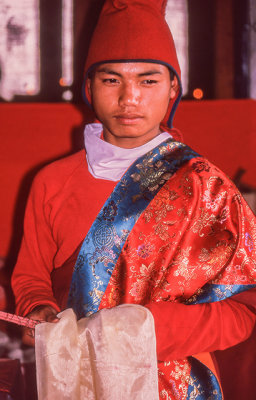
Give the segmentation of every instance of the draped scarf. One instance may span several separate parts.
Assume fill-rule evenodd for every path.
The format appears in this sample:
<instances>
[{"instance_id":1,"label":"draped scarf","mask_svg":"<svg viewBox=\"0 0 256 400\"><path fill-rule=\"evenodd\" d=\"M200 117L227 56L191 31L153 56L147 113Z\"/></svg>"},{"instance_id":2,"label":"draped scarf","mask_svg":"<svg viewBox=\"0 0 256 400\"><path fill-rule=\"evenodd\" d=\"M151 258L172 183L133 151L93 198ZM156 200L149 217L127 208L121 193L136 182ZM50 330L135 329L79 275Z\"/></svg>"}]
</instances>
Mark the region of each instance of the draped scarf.
<instances>
[{"instance_id":1,"label":"draped scarf","mask_svg":"<svg viewBox=\"0 0 256 400\"><path fill-rule=\"evenodd\" d=\"M256 238L256 226L249 209L230 181L217 169L183 143L169 139L145 155L136 160L116 186L94 222L83 243L75 265L69 295L68 306L74 309L78 318L87 317L103 308L110 308L123 303L147 304L148 302L164 300L184 303L189 305L223 300L236 294L254 287L256 280L255 253L253 242ZM184 360L167 360L159 366L159 371L173 384L170 392L162 386L162 394L167 393L172 398L188 399L192 397L198 399L211 398L215 400L223 398L216 375L196 357L189 357Z\"/></svg>"}]
</instances>

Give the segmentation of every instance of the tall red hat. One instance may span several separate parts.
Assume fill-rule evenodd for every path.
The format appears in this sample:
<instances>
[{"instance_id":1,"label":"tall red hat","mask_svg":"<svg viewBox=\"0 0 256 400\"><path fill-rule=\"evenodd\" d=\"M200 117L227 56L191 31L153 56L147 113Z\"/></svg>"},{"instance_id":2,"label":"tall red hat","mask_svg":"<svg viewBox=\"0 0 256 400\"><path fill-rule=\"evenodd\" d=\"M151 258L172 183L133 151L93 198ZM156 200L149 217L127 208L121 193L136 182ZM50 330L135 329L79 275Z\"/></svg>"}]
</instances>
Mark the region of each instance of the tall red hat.
<instances>
[{"instance_id":1,"label":"tall red hat","mask_svg":"<svg viewBox=\"0 0 256 400\"><path fill-rule=\"evenodd\" d=\"M180 79L180 68L177 58L176 51L172 35L164 17L167 0L106 0L99 17L90 45L85 68L86 75L85 82L89 72L97 65L108 62L144 62L157 63L165 65L176 75L179 83L179 89L175 99L171 100L166 117L160 126L172 128L172 119L182 95L182 89ZM86 102L90 103L88 94L85 89Z\"/></svg>"}]
</instances>

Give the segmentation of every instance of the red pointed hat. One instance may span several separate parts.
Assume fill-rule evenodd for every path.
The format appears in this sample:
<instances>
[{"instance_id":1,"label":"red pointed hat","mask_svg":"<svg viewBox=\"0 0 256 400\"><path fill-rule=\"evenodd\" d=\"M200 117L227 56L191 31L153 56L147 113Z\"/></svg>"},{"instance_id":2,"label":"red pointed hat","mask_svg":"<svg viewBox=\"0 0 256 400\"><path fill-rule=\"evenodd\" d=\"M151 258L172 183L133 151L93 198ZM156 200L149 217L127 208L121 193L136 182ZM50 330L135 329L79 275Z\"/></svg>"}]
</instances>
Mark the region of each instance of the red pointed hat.
<instances>
[{"instance_id":1,"label":"red pointed hat","mask_svg":"<svg viewBox=\"0 0 256 400\"><path fill-rule=\"evenodd\" d=\"M86 75L85 82L89 72L97 65L108 62L146 62L157 63L165 65L176 74L179 84L179 90L175 99L171 100L167 114L161 126L171 128L173 116L182 95L182 89L180 79L180 68L177 58L176 51L172 35L164 17L167 0L106 0L101 12L91 41L86 63L85 68ZM85 91L86 102L90 104L88 93Z\"/></svg>"}]
</instances>

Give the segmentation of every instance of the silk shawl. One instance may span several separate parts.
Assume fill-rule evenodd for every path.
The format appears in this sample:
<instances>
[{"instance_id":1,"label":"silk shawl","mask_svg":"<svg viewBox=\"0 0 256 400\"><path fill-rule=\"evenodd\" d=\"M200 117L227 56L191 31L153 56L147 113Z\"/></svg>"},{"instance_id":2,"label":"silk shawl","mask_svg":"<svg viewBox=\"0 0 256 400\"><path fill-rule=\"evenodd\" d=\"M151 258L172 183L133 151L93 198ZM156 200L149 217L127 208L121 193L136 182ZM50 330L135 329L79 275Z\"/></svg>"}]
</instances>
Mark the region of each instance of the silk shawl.
<instances>
[{"instance_id":1,"label":"silk shawl","mask_svg":"<svg viewBox=\"0 0 256 400\"><path fill-rule=\"evenodd\" d=\"M136 161L122 178L103 207L83 242L74 270L70 289L68 305L74 309L78 318L90 315L103 308L110 308L123 303L145 304L160 301L179 302L190 305L207 302L220 301L256 286L255 248L256 234L256 223L251 211L230 180L219 170L184 144L169 139ZM183 360L163 360L158 362L159 374L159 398L174 399L222 399L221 389L212 367L206 366L201 356L194 355Z\"/></svg>"},{"instance_id":2,"label":"silk shawl","mask_svg":"<svg viewBox=\"0 0 256 400\"><path fill-rule=\"evenodd\" d=\"M69 308L58 314L59 322L55 324L50 322L38 324L35 330L35 346L37 381L38 400L114 400L121 399L144 400L156 400L158 396L158 381L156 347L153 316L149 310L141 305L131 304L124 304L110 309L104 309L88 318L81 318L78 322L73 310Z\"/></svg>"}]
</instances>

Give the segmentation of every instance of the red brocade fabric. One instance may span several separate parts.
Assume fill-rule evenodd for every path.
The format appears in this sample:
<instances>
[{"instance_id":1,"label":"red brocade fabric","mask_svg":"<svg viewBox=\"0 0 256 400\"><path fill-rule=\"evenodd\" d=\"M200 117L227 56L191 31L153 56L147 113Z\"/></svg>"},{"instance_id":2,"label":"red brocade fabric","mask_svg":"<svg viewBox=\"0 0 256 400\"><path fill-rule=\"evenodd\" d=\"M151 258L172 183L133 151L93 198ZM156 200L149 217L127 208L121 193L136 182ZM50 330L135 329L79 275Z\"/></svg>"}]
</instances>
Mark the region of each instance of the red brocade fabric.
<instances>
[{"instance_id":1,"label":"red brocade fabric","mask_svg":"<svg viewBox=\"0 0 256 400\"><path fill-rule=\"evenodd\" d=\"M101 303L101 307L112 307L123 302L145 304L150 303L149 307L152 311L156 321L157 348L160 359L159 370L160 397L167 395L172 399L185 398L191 371L190 362L184 357L202 352L228 348L244 340L251 334L255 321L255 309L253 300L251 310L236 300L235 296L225 300L212 303L192 305L179 304L197 298L205 284L215 285L217 301L226 297L225 292L232 285L255 284L255 270L254 266L255 248L253 243L255 239L255 219L250 210L232 184L219 170L203 159L198 159L190 162L175 174L158 193L141 216L126 241ZM168 389L168 381L173 384ZM173 392L173 388L178 388L178 392Z\"/></svg>"},{"instance_id":2,"label":"red brocade fabric","mask_svg":"<svg viewBox=\"0 0 256 400\"><path fill-rule=\"evenodd\" d=\"M191 297L207 282L226 285L255 283L255 279L252 259L254 255L255 221L249 209L231 183L217 168L201 158L192 161L178 171L166 184L151 202L134 227L122 251L106 292L102 298L101 307L112 307L121 303L136 303L146 305L151 311L155 319L158 357L166 361L159 363L160 392L164 397L165 391L172 400L176 393L166 392L167 380L173 383L172 387L180 386L182 391L186 392L190 371L190 367L186 357L203 351L213 351L227 348L247 339L255 323L255 292L250 291L216 303L189 305L182 304L186 299ZM50 165L40 172L33 185L26 213L23 243L13 277L13 286L17 301L17 311L24 315L40 304L49 304L58 309L63 305L57 303L52 290L51 274L58 271L58 279L61 285L62 267L66 262L72 270L74 259L73 254L79 246L100 209L114 187L116 183L94 179L87 171L84 151ZM70 283L65 281L67 291ZM72 276L68 273L66 279Z\"/></svg>"}]
</instances>

